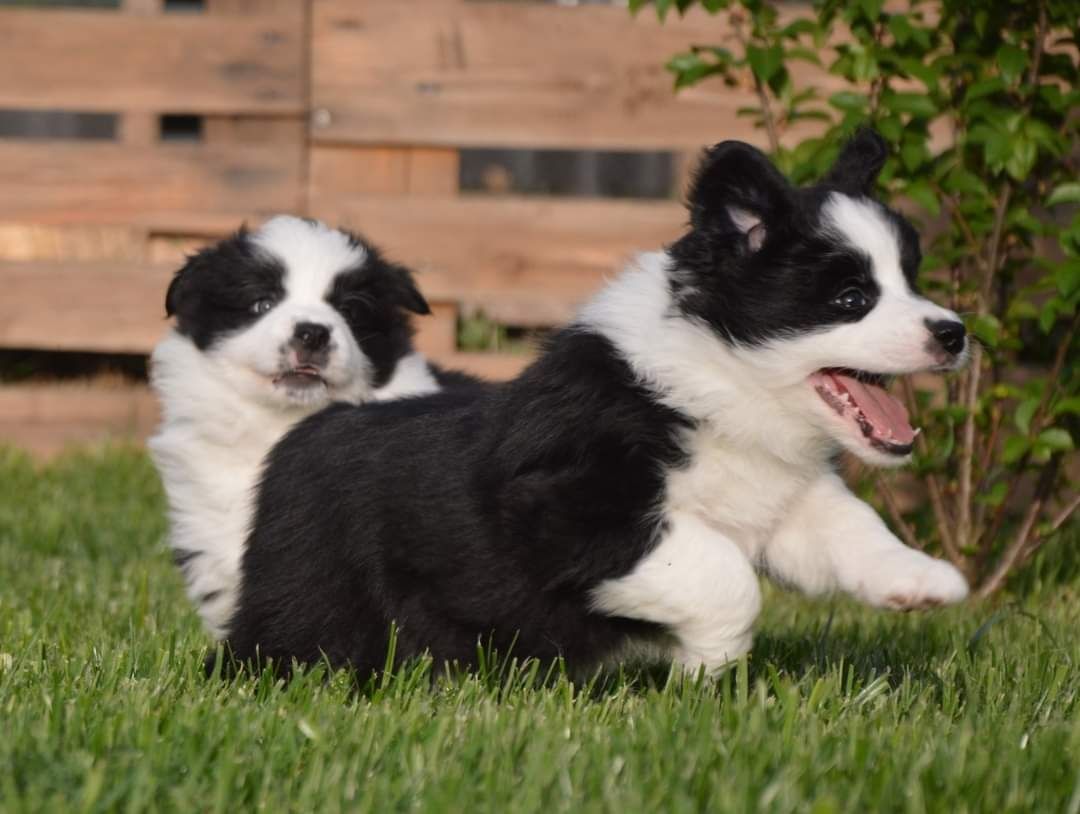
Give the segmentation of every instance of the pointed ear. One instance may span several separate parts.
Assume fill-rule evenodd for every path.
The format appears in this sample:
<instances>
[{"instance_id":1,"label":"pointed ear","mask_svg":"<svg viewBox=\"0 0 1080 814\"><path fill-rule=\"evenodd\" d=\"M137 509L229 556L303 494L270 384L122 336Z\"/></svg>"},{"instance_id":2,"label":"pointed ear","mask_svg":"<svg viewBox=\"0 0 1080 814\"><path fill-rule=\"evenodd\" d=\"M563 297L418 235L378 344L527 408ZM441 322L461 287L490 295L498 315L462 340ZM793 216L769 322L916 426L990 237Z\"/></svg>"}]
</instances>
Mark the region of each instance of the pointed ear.
<instances>
[{"instance_id":1,"label":"pointed ear","mask_svg":"<svg viewBox=\"0 0 1080 814\"><path fill-rule=\"evenodd\" d=\"M188 275L195 257L190 257L182 268L175 272L166 292L165 305L166 317L174 317L179 311L181 303L186 293L188 280Z\"/></svg>"},{"instance_id":2,"label":"pointed ear","mask_svg":"<svg viewBox=\"0 0 1080 814\"><path fill-rule=\"evenodd\" d=\"M391 276L392 283L390 291L393 301L399 306L407 310L420 315L426 315L431 313L430 307L416 285L410 270L398 264L390 263L387 270Z\"/></svg>"},{"instance_id":3,"label":"pointed ear","mask_svg":"<svg viewBox=\"0 0 1080 814\"><path fill-rule=\"evenodd\" d=\"M760 150L741 142L727 140L705 151L690 189L689 204L692 227L697 230L736 232L744 236L751 252L757 251L764 243L771 224L782 222L792 208L793 192L791 185Z\"/></svg>"},{"instance_id":4,"label":"pointed ear","mask_svg":"<svg viewBox=\"0 0 1080 814\"><path fill-rule=\"evenodd\" d=\"M823 180L824 184L835 187L846 194L871 195L876 179L888 157L888 147L883 138L873 129L864 127L860 129L847 141L833 165Z\"/></svg>"}]
</instances>

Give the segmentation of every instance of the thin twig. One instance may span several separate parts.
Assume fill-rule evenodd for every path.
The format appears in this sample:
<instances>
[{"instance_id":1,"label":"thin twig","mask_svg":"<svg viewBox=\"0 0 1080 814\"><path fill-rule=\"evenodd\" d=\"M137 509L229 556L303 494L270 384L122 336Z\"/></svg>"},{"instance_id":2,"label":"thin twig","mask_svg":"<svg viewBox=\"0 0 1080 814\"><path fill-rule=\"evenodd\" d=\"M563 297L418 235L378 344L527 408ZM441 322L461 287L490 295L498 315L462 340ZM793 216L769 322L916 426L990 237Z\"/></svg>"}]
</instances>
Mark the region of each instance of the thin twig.
<instances>
[{"instance_id":1,"label":"thin twig","mask_svg":"<svg viewBox=\"0 0 1080 814\"><path fill-rule=\"evenodd\" d=\"M885 504L886 508L894 526L899 535L908 546L914 549L922 549L912 528L903 518L898 504L890 486L880 474L876 479L876 484Z\"/></svg>"},{"instance_id":2,"label":"thin twig","mask_svg":"<svg viewBox=\"0 0 1080 814\"><path fill-rule=\"evenodd\" d=\"M962 442L959 464L958 521L956 534L957 546L962 550L969 546L971 533L971 493L973 473L973 460L975 453L975 406L978 399L981 364L981 346L977 343L972 343L972 355L963 400L963 405L966 411L961 436Z\"/></svg>"},{"instance_id":3,"label":"thin twig","mask_svg":"<svg viewBox=\"0 0 1080 814\"><path fill-rule=\"evenodd\" d=\"M1061 456L1054 456L1051 461L1042 471L1030 504L1017 533L1012 542L1003 552L991 574L982 583L975 595L980 598L986 598L1000 589L1023 555L1033 531L1035 523L1052 490Z\"/></svg>"},{"instance_id":4,"label":"thin twig","mask_svg":"<svg viewBox=\"0 0 1080 814\"><path fill-rule=\"evenodd\" d=\"M1032 417L1028 437L1037 437L1044 427L1045 412L1048 406L1060 387L1060 374L1070 347L1080 324L1080 312L1073 319L1058 349L1047 379L1048 383ZM986 546L992 546L993 540L1001 526L1011 498L1020 480L1019 474L1010 480L1004 497L995 513L990 526L982 535L977 545L980 549ZM1030 450L1020 458L1015 467L1016 473L1022 473L1030 457Z\"/></svg>"},{"instance_id":5,"label":"thin twig","mask_svg":"<svg viewBox=\"0 0 1080 814\"><path fill-rule=\"evenodd\" d=\"M943 491L935 474L928 473L925 479L932 509L943 549L950 561L961 567L963 561L952 534L952 525L944 502ZM909 411L914 417L918 412L914 388L909 378L905 377L900 380ZM920 433L915 441L921 455L926 457L928 452L925 434Z\"/></svg>"},{"instance_id":6,"label":"thin twig","mask_svg":"<svg viewBox=\"0 0 1080 814\"><path fill-rule=\"evenodd\" d=\"M989 248L989 258L983 269L983 277L979 287L979 301L977 305L979 314L987 314L990 309L990 299L994 281L1003 252L1001 250L1002 235L1009 202L1012 194L1012 186L1007 182L995 206L993 225Z\"/></svg>"},{"instance_id":7,"label":"thin twig","mask_svg":"<svg viewBox=\"0 0 1080 814\"><path fill-rule=\"evenodd\" d=\"M763 84L751 67L754 83L770 145L770 151L774 153L778 152L780 145L775 118L767 92ZM742 25L742 16L734 11L729 18L734 34L745 52L750 43L743 34Z\"/></svg>"}]
</instances>

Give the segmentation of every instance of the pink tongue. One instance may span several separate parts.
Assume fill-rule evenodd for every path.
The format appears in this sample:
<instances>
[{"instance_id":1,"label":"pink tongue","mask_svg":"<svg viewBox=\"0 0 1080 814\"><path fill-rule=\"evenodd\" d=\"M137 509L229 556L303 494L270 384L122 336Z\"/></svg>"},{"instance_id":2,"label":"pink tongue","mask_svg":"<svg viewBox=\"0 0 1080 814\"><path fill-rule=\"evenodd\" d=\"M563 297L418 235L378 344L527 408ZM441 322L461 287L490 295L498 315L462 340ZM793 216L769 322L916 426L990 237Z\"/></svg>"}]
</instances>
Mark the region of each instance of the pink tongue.
<instances>
[{"instance_id":1,"label":"pink tongue","mask_svg":"<svg viewBox=\"0 0 1080 814\"><path fill-rule=\"evenodd\" d=\"M854 378L840 374L832 374L850 395L864 415L874 427L874 435L884 440L889 440L902 445L910 444L915 439L915 431L910 425L907 411L901 403L882 388L875 385L866 384Z\"/></svg>"}]
</instances>

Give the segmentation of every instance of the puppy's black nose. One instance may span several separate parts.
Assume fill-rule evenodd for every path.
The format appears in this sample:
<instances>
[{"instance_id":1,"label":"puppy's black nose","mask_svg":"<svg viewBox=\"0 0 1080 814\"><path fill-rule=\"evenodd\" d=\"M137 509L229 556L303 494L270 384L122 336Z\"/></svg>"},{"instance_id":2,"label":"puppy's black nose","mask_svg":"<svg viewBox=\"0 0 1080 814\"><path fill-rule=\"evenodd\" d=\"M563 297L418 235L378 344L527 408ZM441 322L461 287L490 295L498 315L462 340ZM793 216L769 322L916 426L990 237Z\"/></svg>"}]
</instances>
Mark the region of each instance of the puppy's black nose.
<instances>
[{"instance_id":1,"label":"puppy's black nose","mask_svg":"<svg viewBox=\"0 0 1080 814\"><path fill-rule=\"evenodd\" d=\"M294 343L307 351L315 352L325 348L329 342L330 330L327 326L310 322L303 322L296 325L294 332Z\"/></svg>"},{"instance_id":2,"label":"puppy's black nose","mask_svg":"<svg viewBox=\"0 0 1080 814\"><path fill-rule=\"evenodd\" d=\"M943 320L935 321L927 320L926 324L931 333L945 351L953 355L958 355L963 351L966 343L966 329L962 322L951 320Z\"/></svg>"}]
</instances>

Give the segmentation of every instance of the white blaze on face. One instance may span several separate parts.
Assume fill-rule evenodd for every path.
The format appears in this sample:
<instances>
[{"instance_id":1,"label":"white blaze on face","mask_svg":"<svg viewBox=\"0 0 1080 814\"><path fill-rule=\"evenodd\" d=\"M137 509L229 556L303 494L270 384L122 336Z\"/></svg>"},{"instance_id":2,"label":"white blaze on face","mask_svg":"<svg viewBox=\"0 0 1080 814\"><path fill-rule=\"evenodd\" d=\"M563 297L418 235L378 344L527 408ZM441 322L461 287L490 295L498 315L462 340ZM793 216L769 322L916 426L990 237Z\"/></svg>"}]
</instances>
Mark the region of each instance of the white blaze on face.
<instances>
[{"instance_id":1,"label":"white blaze on face","mask_svg":"<svg viewBox=\"0 0 1080 814\"><path fill-rule=\"evenodd\" d=\"M247 375L244 383L251 395L264 401L302 404L307 407L318 406L332 400L357 402L370 396L370 363L361 350L343 316L326 301L337 274L362 266L367 254L363 247L355 244L341 231L291 216L279 216L270 220L251 236L252 244L284 269L284 298L256 322L218 344L211 353L215 358ZM329 358L322 372L327 387L288 391L273 384L272 380L289 367L288 346L298 324L304 321L324 325L330 330Z\"/></svg>"},{"instance_id":2,"label":"white blaze on face","mask_svg":"<svg viewBox=\"0 0 1080 814\"><path fill-rule=\"evenodd\" d=\"M902 270L900 237L884 212L872 202L833 192L823 208L822 221L828 237L858 251L869 259L873 278L878 290L877 300L870 312L857 321L836 324L812 335L794 338L789 344L803 363L799 375L806 376L818 369L845 367L887 374L901 374L937 367L942 361L926 323L944 320L959 321L956 314L913 292Z\"/></svg>"}]
</instances>

